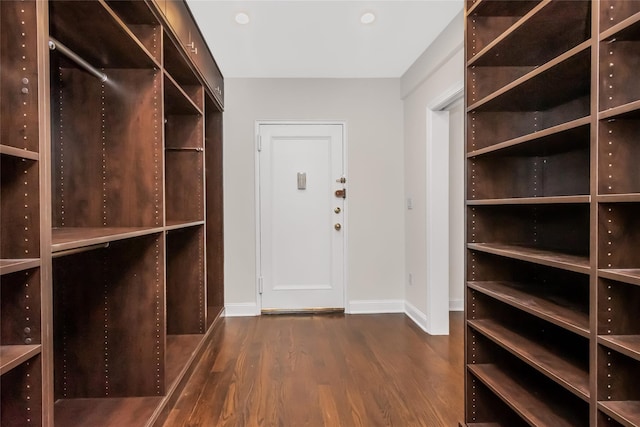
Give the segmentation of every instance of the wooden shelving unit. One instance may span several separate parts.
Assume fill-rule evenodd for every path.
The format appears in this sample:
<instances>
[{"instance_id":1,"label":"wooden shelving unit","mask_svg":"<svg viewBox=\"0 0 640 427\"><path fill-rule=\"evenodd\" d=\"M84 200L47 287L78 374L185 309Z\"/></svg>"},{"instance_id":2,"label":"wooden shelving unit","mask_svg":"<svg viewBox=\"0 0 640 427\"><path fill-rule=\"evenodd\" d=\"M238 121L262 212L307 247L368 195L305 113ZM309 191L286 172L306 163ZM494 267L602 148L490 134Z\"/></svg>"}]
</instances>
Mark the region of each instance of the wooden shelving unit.
<instances>
[{"instance_id":1,"label":"wooden shelving unit","mask_svg":"<svg viewBox=\"0 0 640 427\"><path fill-rule=\"evenodd\" d=\"M43 267L41 259L41 174L43 145L40 137L42 129L41 116L42 100L39 95L42 82L39 78L39 56L43 53L39 44L43 36L37 22L42 7L35 1L2 1L0 5L0 25L2 29L0 53L0 127L1 138L0 153L0 392L0 425L40 425L44 415L43 396L47 391L43 383L43 304Z\"/></svg>"},{"instance_id":2,"label":"wooden shelving unit","mask_svg":"<svg viewBox=\"0 0 640 427\"><path fill-rule=\"evenodd\" d=\"M5 426L160 426L194 367L223 310L223 276L222 135L223 79L184 0L97 0L65 1L8 0L0 2L1 55L0 234L0 425Z\"/></svg>"},{"instance_id":3,"label":"wooden shelving unit","mask_svg":"<svg viewBox=\"0 0 640 427\"><path fill-rule=\"evenodd\" d=\"M640 87L635 76L640 58L640 2L551 0L512 2L493 0L470 0L466 1L467 174L466 425L538 425L640 426L640 323L636 314L640 301L640 191L640 145Z\"/></svg>"}]
</instances>

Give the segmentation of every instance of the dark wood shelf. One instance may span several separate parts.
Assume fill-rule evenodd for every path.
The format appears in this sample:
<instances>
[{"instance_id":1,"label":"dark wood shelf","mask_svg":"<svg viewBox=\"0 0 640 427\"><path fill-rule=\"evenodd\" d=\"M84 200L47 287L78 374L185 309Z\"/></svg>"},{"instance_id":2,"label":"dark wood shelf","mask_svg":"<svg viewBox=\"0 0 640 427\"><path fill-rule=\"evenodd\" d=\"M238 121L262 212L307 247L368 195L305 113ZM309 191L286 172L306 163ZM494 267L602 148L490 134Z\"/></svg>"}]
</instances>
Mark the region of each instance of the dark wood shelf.
<instances>
[{"instance_id":1,"label":"dark wood shelf","mask_svg":"<svg viewBox=\"0 0 640 427\"><path fill-rule=\"evenodd\" d=\"M104 244L114 241L149 235L162 232L164 228L152 227L67 227L63 228L54 228L52 231L52 253Z\"/></svg>"},{"instance_id":2,"label":"dark wood shelf","mask_svg":"<svg viewBox=\"0 0 640 427\"><path fill-rule=\"evenodd\" d=\"M178 230L204 225L203 219L198 221L166 221L165 231L169 231Z\"/></svg>"},{"instance_id":3,"label":"dark wood shelf","mask_svg":"<svg viewBox=\"0 0 640 427\"><path fill-rule=\"evenodd\" d=\"M599 277L618 281L635 285L640 286L640 269L599 269L598 272Z\"/></svg>"},{"instance_id":4,"label":"dark wood shelf","mask_svg":"<svg viewBox=\"0 0 640 427\"><path fill-rule=\"evenodd\" d=\"M39 160L39 153L24 149L14 147L6 145L0 144L0 154L15 157L20 159L35 160L35 161Z\"/></svg>"},{"instance_id":5,"label":"dark wood shelf","mask_svg":"<svg viewBox=\"0 0 640 427\"><path fill-rule=\"evenodd\" d=\"M174 39L166 33L165 34L163 46L165 70L181 85L196 85L200 84L196 75L188 64L187 54L183 48L179 46L180 42L176 40L177 46L174 42Z\"/></svg>"},{"instance_id":6,"label":"dark wood shelf","mask_svg":"<svg viewBox=\"0 0 640 427\"><path fill-rule=\"evenodd\" d=\"M626 427L635 427L640 425L640 401L598 401L598 407L599 409Z\"/></svg>"},{"instance_id":7,"label":"dark wood shelf","mask_svg":"<svg viewBox=\"0 0 640 427\"><path fill-rule=\"evenodd\" d=\"M640 335L598 335L598 342L603 345L634 359L640 361Z\"/></svg>"},{"instance_id":8,"label":"dark wood shelf","mask_svg":"<svg viewBox=\"0 0 640 427\"><path fill-rule=\"evenodd\" d=\"M555 397L521 383L495 365L491 364L467 365L468 370L507 404L511 408L530 424L535 426L576 427L576 421L573 414L555 402Z\"/></svg>"},{"instance_id":9,"label":"dark wood shelf","mask_svg":"<svg viewBox=\"0 0 640 427\"><path fill-rule=\"evenodd\" d=\"M525 261L576 272L588 274L590 271L589 259L586 257L527 247L513 245L494 243L467 243L469 249Z\"/></svg>"},{"instance_id":10,"label":"dark wood shelf","mask_svg":"<svg viewBox=\"0 0 640 427\"><path fill-rule=\"evenodd\" d=\"M478 0L467 10L467 15L482 16L523 16L532 9L535 5L539 4L542 0L523 0L519 1L507 0Z\"/></svg>"},{"instance_id":11,"label":"dark wood shelf","mask_svg":"<svg viewBox=\"0 0 640 427\"><path fill-rule=\"evenodd\" d=\"M183 371L185 367L191 365L188 363L192 358L203 341L204 335L196 334L190 335L167 335L166 340L167 344L166 351L166 366L165 370L166 384L170 387L177 381L181 379L183 375Z\"/></svg>"},{"instance_id":12,"label":"dark wood shelf","mask_svg":"<svg viewBox=\"0 0 640 427\"><path fill-rule=\"evenodd\" d=\"M0 375L2 375L37 355L41 353L41 345L0 345Z\"/></svg>"},{"instance_id":13,"label":"dark wood shelf","mask_svg":"<svg viewBox=\"0 0 640 427\"><path fill-rule=\"evenodd\" d=\"M587 338L590 336L589 327L589 317L587 313L582 312L571 305L570 301L549 300L526 291L527 286L523 284L510 282L486 281L482 282L468 282L467 286L491 297L538 317L557 325L577 334Z\"/></svg>"},{"instance_id":14,"label":"dark wood shelf","mask_svg":"<svg viewBox=\"0 0 640 427\"><path fill-rule=\"evenodd\" d=\"M513 198L495 199L467 200L467 205L473 206L494 205L524 205L547 204L586 204L590 203L591 197L588 195L578 195L574 196L560 196L538 197L529 197Z\"/></svg>"},{"instance_id":15,"label":"dark wood shelf","mask_svg":"<svg viewBox=\"0 0 640 427\"><path fill-rule=\"evenodd\" d=\"M640 203L640 193L628 193L626 194L602 194L597 196L598 202L603 203Z\"/></svg>"},{"instance_id":16,"label":"dark wood shelf","mask_svg":"<svg viewBox=\"0 0 640 427\"><path fill-rule=\"evenodd\" d=\"M146 426L148 420L162 400L162 397L131 397L129 398L98 398L76 399L61 399L55 402L54 412L55 416L55 425L63 427L84 427L88 426L97 427L141 427Z\"/></svg>"},{"instance_id":17,"label":"dark wood shelf","mask_svg":"<svg viewBox=\"0 0 640 427\"><path fill-rule=\"evenodd\" d=\"M165 114L187 114L185 115L194 114L201 115L203 114L202 110L173 78L166 70L164 75L165 79Z\"/></svg>"},{"instance_id":18,"label":"dark wood shelf","mask_svg":"<svg viewBox=\"0 0 640 427\"><path fill-rule=\"evenodd\" d=\"M590 83L589 77L590 63L590 42L584 42L556 59L538 68L468 107L466 111L531 111L546 110L583 96L589 93ZM541 90L542 88L557 87L558 82L562 82L562 90Z\"/></svg>"},{"instance_id":19,"label":"dark wood shelf","mask_svg":"<svg viewBox=\"0 0 640 427\"><path fill-rule=\"evenodd\" d=\"M466 63L469 66L506 65L514 66L519 65L541 65L564 51L568 50L588 38L584 36L584 29L589 27L587 8L584 3L548 1L543 0L514 25L491 42ZM561 41L558 35L562 35Z\"/></svg>"},{"instance_id":20,"label":"dark wood shelf","mask_svg":"<svg viewBox=\"0 0 640 427\"><path fill-rule=\"evenodd\" d=\"M147 2L136 0L105 0L109 7L115 11L125 23L129 24L144 25L160 25L157 18L150 8Z\"/></svg>"},{"instance_id":21,"label":"dark wood shelf","mask_svg":"<svg viewBox=\"0 0 640 427\"><path fill-rule=\"evenodd\" d=\"M636 119L640 118L640 100L638 100L604 110L598 113L598 119L601 120L616 118L627 119Z\"/></svg>"},{"instance_id":22,"label":"dark wood shelf","mask_svg":"<svg viewBox=\"0 0 640 427\"><path fill-rule=\"evenodd\" d=\"M468 324L476 330L522 360L526 363L556 382L585 401L589 401L589 373L577 366L569 359L553 352L541 345L507 328L494 320L468 320Z\"/></svg>"},{"instance_id":23,"label":"dark wood shelf","mask_svg":"<svg viewBox=\"0 0 640 427\"><path fill-rule=\"evenodd\" d=\"M0 275L3 275L21 271L40 266L40 259L0 259Z\"/></svg>"},{"instance_id":24,"label":"dark wood shelf","mask_svg":"<svg viewBox=\"0 0 640 427\"><path fill-rule=\"evenodd\" d=\"M599 41L604 41L613 37L615 35L616 39L631 40L640 40L640 17L640 13L635 13L635 14L602 32L599 37Z\"/></svg>"},{"instance_id":25,"label":"dark wood shelf","mask_svg":"<svg viewBox=\"0 0 640 427\"><path fill-rule=\"evenodd\" d=\"M590 117L584 117L572 121L548 128L540 131L471 151L467 154L467 158L471 158L489 154L499 154L510 155L516 153L544 154L562 152L574 149L577 145L576 141L589 137L589 126L591 119Z\"/></svg>"},{"instance_id":26,"label":"dark wood shelf","mask_svg":"<svg viewBox=\"0 0 640 427\"><path fill-rule=\"evenodd\" d=\"M555 59L537 68L479 100L468 107L468 111L493 111L508 108L512 111L525 111L543 109L566 102L571 99L582 95L588 91L588 79L583 78L588 75L590 53L590 42L586 41ZM565 79L563 91L539 91L540 87L553 87L553 83L562 80L562 75Z\"/></svg>"},{"instance_id":27,"label":"dark wood shelf","mask_svg":"<svg viewBox=\"0 0 640 427\"><path fill-rule=\"evenodd\" d=\"M127 27L117 14L103 1L89 1L59 0L50 3L50 32L52 36L65 45L94 67L109 68L159 68L160 66L153 56Z\"/></svg>"}]
</instances>

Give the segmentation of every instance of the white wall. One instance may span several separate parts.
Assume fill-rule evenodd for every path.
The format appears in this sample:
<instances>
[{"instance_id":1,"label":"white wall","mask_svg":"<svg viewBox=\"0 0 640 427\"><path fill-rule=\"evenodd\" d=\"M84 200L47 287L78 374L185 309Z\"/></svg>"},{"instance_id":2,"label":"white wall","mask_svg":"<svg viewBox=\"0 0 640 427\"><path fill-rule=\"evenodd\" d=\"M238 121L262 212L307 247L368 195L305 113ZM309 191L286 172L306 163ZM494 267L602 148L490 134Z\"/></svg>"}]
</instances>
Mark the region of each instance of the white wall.
<instances>
[{"instance_id":1,"label":"white wall","mask_svg":"<svg viewBox=\"0 0 640 427\"><path fill-rule=\"evenodd\" d=\"M347 276L348 301L353 311L402 309L404 297L404 186L403 119L399 79L230 79L225 79L224 147L225 211L225 298L228 314L249 314L256 309L255 214L255 121L260 120L345 120L347 124L348 164L347 169L348 187L347 225L348 229Z\"/></svg>"},{"instance_id":2,"label":"white wall","mask_svg":"<svg viewBox=\"0 0 640 427\"><path fill-rule=\"evenodd\" d=\"M425 143L427 134L426 113L427 107L445 92L464 80L463 17L461 12L404 75L401 81L401 89L404 102L405 187L406 197L413 198L413 210L406 210L405 229L406 275L411 274L413 279L410 286L407 276L405 296L409 308L414 311L414 316L427 316L427 265L426 200L427 194L426 147ZM451 264L450 280L457 281L456 285L449 292L450 298L461 299L463 290L461 280L464 260L459 256L465 252L458 247L460 236L453 233L456 241L451 241L450 252L454 257ZM463 184L461 180L462 163L451 168L450 185L454 197L463 197L460 189ZM450 156L461 156L462 130L451 135L459 140L455 144L458 148L450 147ZM450 218L450 225L454 226L462 220L459 216ZM450 116L455 119L462 113L453 109ZM450 286L447 282L440 286Z\"/></svg>"}]
</instances>

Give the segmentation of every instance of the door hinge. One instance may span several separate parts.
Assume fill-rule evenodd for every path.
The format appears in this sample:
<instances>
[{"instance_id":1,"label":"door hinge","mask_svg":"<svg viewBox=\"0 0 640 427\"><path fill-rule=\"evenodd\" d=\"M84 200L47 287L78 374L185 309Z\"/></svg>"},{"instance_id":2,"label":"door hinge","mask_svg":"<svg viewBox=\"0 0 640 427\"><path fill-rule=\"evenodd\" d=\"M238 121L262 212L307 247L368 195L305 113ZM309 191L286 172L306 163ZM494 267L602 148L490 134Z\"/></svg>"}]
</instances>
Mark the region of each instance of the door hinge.
<instances>
[{"instance_id":1,"label":"door hinge","mask_svg":"<svg viewBox=\"0 0 640 427\"><path fill-rule=\"evenodd\" d=\"M261 276L259 277L258 278L258 288L259 294L262 294L263 292L263 277Z\"/></svg>"},{"instance_id":2,"label":"door hinge","mask_svg":"<svg viewBox=\"0 0 640 427\"><path fill-rule=\"evenodd\" d=\"M259 133L259 135L257 135L257 151L260 152L262 151L262 137Z\"/></svg>"}]
</instances>

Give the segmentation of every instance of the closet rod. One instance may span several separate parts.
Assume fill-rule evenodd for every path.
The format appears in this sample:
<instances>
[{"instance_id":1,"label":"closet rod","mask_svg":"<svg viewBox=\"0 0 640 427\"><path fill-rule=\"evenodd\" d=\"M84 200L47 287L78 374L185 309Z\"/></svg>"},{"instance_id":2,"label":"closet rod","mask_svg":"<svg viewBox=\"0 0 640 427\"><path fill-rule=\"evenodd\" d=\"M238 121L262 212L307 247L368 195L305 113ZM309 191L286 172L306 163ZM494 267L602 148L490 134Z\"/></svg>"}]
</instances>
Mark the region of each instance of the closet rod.
<instances>
[{"instance_id":1,"label":"closet rod","mask_svg":"<svg viewBox=\"0 0 640 427\"><path fill-rule=\"evenodd\" d=\"M52 37L50 37L49 42L49 46L50 50L57 50L64 55L85 69L96 77L102 82L106 82L108 78L106 74L103 73L94 67L78 55L63 44L58 41Z\"/></svg>"},{"instance_id":2,"label":"closet rod","mask_svg":"<svg viewBox=\"0 0 640 427\"><path fill-rule=\"evenodd\" d=\"M71 249L52 253L52 258L55 258L89 251L97 249L103 249L109 247L109 242L104 243L92 245Z\"/></svg>"}]
</instances>

